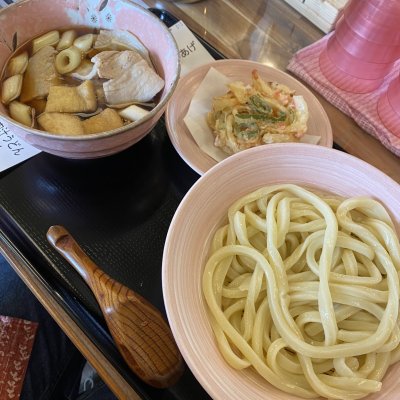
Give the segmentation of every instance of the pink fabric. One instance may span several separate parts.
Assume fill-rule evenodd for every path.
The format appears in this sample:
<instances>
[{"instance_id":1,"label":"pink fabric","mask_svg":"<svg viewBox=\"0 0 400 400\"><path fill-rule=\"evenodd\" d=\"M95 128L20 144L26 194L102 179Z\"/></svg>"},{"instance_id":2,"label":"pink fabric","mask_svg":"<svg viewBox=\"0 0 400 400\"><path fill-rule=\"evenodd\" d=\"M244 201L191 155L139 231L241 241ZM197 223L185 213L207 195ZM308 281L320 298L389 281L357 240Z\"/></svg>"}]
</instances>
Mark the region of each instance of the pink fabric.
<instances>
[{"instance_id":1,"label":"pink fabric","mask_svg":"<svg viewBox=\"0 0 400 400\"><path fill-rule=\"evenodd\" d=\"M397 61L391 71L385 78L381 86L377 89L369 93L363 94L350 93L339 89L327 80L321 71L319 63L319 56L325 48L329 37L335 33L331 33L313 44L297 52L293 57L288 65L287 69L302 79L318 92L332 104L350 117L364 130L379 140L385 147L398 156L400 156L400 137L395 135L385 127L381 120L377 110L377 103L382 94L386 91L389 84L392 80L399 77L400 65L400 60ZM400 127L400 119L395 115L392 117L398 119Z\"/></svg>"},{"instance_id":2,"label":"pink fabric","mask_svg":"<svg viewBox=\"0 0 400 400\"><path fill-rule=\"evenodd\" d=\"M4 316L0 316L0 400L19 399L34 340L38 324L33 322Z\"/></svg>"}]
</instances>

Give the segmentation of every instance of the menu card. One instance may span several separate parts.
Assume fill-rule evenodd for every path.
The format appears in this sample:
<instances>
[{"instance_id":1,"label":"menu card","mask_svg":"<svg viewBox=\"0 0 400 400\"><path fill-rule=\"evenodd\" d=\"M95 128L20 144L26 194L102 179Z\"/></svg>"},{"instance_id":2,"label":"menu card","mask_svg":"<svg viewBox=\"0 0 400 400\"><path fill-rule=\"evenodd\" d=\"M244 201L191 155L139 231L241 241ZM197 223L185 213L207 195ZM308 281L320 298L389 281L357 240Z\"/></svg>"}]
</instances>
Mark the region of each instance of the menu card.
<instances>
[{"instance_id":1,"label":"menu card","mask_svg":"<svg viewBox=\"0 0 400 400\"><path fill-rule=\"evenodd\" d=\"M5 170L41 152L39 150L25 142L17 136L0 121L0 172Z\"/></svg>"},{"instance_id":2,"label":"menu card","mask_svg":"<svg viewBox=\"0 0 400 400\"><path fill-rule=\"evenodd\" d=\"M202 45L196 37L181 20L170 28L170 31L176 40L179 50L181 62L181 76L186 75L190 71L195 68L213 61L215 60Z\"/></svg>"}]
</instances>

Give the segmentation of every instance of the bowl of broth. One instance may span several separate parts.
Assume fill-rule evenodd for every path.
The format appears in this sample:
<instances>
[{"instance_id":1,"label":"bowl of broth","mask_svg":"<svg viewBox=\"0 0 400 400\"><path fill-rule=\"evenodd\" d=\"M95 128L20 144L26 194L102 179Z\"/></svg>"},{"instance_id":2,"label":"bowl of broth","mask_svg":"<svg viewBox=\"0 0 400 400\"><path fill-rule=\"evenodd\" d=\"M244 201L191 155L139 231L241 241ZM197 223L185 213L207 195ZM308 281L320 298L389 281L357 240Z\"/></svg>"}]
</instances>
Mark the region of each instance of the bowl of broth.
<instances>
[{"instance_id":1,"label":"bowl of broth","mask_svg":"<svg viewBox=\"0 0 400 400\"><path fill-rule=\"evenodd\" d=\"M13 133L32 145L46 152L67 158L96 158L113 154L130 147L149 133L161 117L179 79L180 67L178 48L167 27L152 13L131 1L106 0L102 1L80 0L24 0L0 11L0 122Z\"/></svg>"}]
</instances>

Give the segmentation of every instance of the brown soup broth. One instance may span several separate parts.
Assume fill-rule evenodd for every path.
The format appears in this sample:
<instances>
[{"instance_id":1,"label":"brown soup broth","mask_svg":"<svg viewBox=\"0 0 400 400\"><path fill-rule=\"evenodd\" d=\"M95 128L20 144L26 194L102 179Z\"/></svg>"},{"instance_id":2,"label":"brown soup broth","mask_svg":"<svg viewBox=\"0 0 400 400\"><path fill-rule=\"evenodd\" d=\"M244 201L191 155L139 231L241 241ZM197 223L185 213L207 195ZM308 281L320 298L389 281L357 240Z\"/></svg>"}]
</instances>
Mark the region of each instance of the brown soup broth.
<instances>
[{"instance_id":1,"label":"brown soup broth","mask_svg":"<svg viewBox=\"0 0 400 400\"><path fill-rule=\"evenodd\" d=\"M27 51L30 58L32 55L32 44L33 40L51 31L45 31L33 37L17 47L15 51L10 54L1 72L0 79L1 85L6 78L6 71L9 61L13 58L21 54L25 51ZM100 31L96 28L93 28L85 26L80 26L72 25L74 26L62 27L64 28L54 29L59 32L61 37L63 33L67 31L72 30L76 31L78 37L87 34L96 34ZM77 79L71 78L75 84L81 81ZM65 80L67 81L68 76ZM60 78L63 79L63 77Z\"/></svg>"},{"instance_id":2,"label":"brown soup broth","mask_svg":"<svg viewBox=\"0 0 400 400\"><path fill-rule=\"evenodd\" d=\"M29 58L33 55L32 50L33 41L49 32L56 30L59 32L61 38L63 33L70 30L74 30L76 33L76 38L88 34L99 34L99 29L91 27L73 25L40 33L18 47L8 58L1 72L0 79L0 87L2 87L4 80L8 78L6 75L7 67L10 60L26 51ZM70 74L57 74L58 81L57 86L77 86L81 85L83 81L77 78L72 77ZM46 98L40 98L28 101L24 104L26 104L34 108L37 116L43 112L46 100ZM99 89L102 91L102 84L107 80L96 77L91 79L96 89L96 95ZM104 50L100 50L96 51L93 47L87 54L82 53L82 61L85 59L89 61L96 53L98 53ZM97 101L98 109L106 109L108 105L97 96ZM162 93L158 93L152 101L153 105L158 103ZM123 118L124 124L126 124L133 122ZM149 102L149 106L143 105L145 109L151 109L152 107ZM37 123L33 126L38 129ZM9 106L5 106L7 110L9 110Z\"/></svg>"}]
</instances>

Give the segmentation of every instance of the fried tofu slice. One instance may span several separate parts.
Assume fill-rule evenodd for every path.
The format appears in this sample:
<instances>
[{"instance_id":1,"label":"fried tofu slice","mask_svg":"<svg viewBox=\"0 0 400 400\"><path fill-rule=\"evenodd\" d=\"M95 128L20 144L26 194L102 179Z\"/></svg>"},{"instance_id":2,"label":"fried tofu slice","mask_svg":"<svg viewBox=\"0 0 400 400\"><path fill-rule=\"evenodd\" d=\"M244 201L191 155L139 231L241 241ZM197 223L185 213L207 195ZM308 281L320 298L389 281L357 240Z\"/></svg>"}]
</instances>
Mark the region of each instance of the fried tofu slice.
<instances>
[{"instance_id":1,"label":"fried tofu slice","mask_svg":"<svg viewBox=\"0 0 400 400\"><path fill-rule=\"evenodd\" d=\"M82 121L82 123L85 133L90 134L94 133L98 133L115 129L119 128L123 126L123 121L118 112L113 109L107 108L97 115Z\"/></svg>"},{"instance_id":2,"label":"fried tofu slice","mask_svg":"<svg viewBox=\"0 0 400 400\"><path fill-rule=\"evenodd\" d=\"M58 113L56 112L52 113L46 112L40 115L39 115L37 119L38 123L42 129L48 132L57 134L74 136L85 134L82 122L79 117L74 115L63 113Z\"/></svg>"},{"instance_id":3,"label":"fried tofu slice","mask_svg":"<svg viewBox=\"0 0 400 400\"><path fill-rule=\"evenodd\" d=\"M34 108L37 115L38 115L44 112L45 111L46 103L47 103L45 99L35 99L29 102L28 101L28 105Z\"/></svg>"},{"instance_id":4,"label":"fried tofu slice","mask_svg":"<svg viewBox=\"0 0 400 400\"><path fill-rule=\"evenodd\" d=\"M48 95L50 87L54 85L58 85L60 82L58 74L55 68L55 60L56 50L51 46L45 46L38 51L29 59L27 68L24 75L21 94L20 101L24 103L28 102L34 99L43 99Z\"/></svg>"},{"instance_id":5,"label":"fried tofu slice","mask_svg":"<svg viewBox=\"0 0 400 400\"><path fill-rule=\"evenodd\" d=\"M84 81L82 84L76 87L66 86L54 86L50 87L49 93L45 110L45 112L74 113L81 113L94 112L97 108L97 99L94 85L92 81Z\"/></svg>"}]
</instances>

